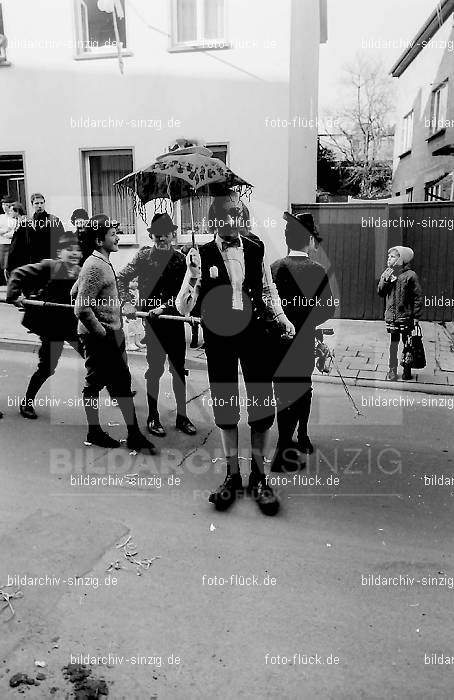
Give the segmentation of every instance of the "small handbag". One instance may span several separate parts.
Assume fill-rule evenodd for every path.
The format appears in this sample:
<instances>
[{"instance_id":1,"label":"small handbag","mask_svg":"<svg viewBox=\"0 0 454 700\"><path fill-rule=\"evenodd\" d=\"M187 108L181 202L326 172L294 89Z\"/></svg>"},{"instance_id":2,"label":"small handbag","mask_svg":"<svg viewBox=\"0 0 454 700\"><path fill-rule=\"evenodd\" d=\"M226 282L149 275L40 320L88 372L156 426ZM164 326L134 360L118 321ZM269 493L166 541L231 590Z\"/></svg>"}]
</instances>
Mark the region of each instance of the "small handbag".
<instances>
[{"instance_id":1,"label":"small handbag","mask_svg":"<svg viewBox=\"0 0 454 700\"><path fill-rule=\"evenodd\" d=\"M414 332L408 336L403 352L402 365L411 367L417 369L423 369L426 365L426 358L422 337L422 331L420 325L416 321Z\"/></svg>"}]
</instances>

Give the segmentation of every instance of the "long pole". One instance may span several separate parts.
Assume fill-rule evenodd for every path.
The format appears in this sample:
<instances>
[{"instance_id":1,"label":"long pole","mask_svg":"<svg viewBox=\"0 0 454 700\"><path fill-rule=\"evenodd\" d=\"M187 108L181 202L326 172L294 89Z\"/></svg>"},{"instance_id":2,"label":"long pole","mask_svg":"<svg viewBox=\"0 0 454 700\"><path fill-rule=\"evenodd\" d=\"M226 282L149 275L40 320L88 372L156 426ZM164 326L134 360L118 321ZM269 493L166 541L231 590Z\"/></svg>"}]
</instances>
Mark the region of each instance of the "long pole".
<instances>
[{"instance_id":1,"label":"long pole","mask_svg":"<svg viewBox=\"0 0 454 700\"><path fill-rule=\"evenodd\" d=\"M201 319L197 317L187 316L175 316L163 314L156 316L147 312L136 311L136 316L140 318L154 318L169 321L183 322L192 324L201 322ZM65 304L36 300L23 300L22 305L28 307L49 308L70 309L74 310L74 306L70 304ZM0 303L6 304L7 302L0 300Z\"/></svg>"}]
</instances>

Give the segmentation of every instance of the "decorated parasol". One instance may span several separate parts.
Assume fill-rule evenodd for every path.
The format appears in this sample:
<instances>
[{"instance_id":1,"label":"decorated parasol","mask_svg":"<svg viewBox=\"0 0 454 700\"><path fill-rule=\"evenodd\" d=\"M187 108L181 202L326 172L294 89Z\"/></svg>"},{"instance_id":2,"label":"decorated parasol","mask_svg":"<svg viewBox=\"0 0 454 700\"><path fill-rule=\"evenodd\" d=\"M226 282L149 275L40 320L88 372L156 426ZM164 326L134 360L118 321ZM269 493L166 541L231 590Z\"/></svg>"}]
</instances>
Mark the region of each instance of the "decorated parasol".
<instances>
[{"instance_id":1,"label":"decorated parasol","mask_svg":"<svg viewBox=\"0 0 454 700\"><path fill-rule=\"evenodd\" d=\"M192 201L193 196L223 196L233 189L238 190L241 196L251 193L253 186L238 176L219 159L213 157L212 151L205 147L182 140L178 140L173 148L167 153L160 156L151 165L127 175L113 184L121 194L131 197L134 208L146 223L146 204L152 201L161 202L167 199L174 202L184 199L189 199L192 222L192 235L195 246Z\"/></svg>"}]
</instances>

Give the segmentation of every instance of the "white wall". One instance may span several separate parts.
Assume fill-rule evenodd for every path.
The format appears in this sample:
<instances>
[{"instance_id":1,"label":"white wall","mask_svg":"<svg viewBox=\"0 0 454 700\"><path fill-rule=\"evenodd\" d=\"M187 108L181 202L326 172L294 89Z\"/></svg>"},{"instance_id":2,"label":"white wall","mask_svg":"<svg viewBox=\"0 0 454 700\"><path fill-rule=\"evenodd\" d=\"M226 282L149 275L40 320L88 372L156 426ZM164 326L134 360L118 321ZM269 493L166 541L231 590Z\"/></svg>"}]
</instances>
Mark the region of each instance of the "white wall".
<instances>
[{"instance_id":1,"label":"white wall","mask_svg":"<svg viewBox=\"0 0 454 700\"><path fill-rule=\"evenodd\" d=\"M318 52L319 31L318 0L302 0L297 17L304 49L293 53L291 77L298 90L291 104L289 91L291 0L282 0L278 3L267 0L229 0L229 37L233 44L231 51L169 53L170 5L169 0L133 0L143 19L127 7L127 45L133 56L125 58L125 72L121 77L116 59L74 60L74 13L72 0L3 0L5 31L11 44L7 55L12 66L0 68L2 94L9 96L0 109L0 151L25 151L27 195L36 190L45 192L50 211L67 220L73 209L82 205L80 149L101 148L133 148L135 168L150 162L177 136L198 137L208 142L230 142L230 167L256 186L249 209L263 222L269 216L280 222L271 236L265 231L257 231L270 242L274 258L283 251L281 216L289 203L288 157L289 139L293 149L292 162L297 174L291 181L290 195L296 201L312 201L315 190L315 140L306 128L289 137L289 129L266 127L265 117L276 115L286 118L295 111L304 115L316 104L317 63L312 54ZM144 119L162 120L163 129L121 127L99 128L71 128L71 121L86 117L128 121ZM54 41L54 48L28 48L16 42ZM117 255L118 266L131 257L133 251L129 247ZM173 117L182 123L181 129L168 128L166 123ZM139 243L148 241L144 225L139 225Z\"/></svg>"},{"instance_id":2,"label":"white wall","mask_svg":"<svg viewBox=\"0 0 454 700\"><path fill-rule=\"evenodd\" d=\"M427 142L430 132L425 120L430 120L431 97L432 91L440 83L449 77L448 92L447 119L454 120L454 40L453 21L450 17L434 36L429 45L425 46L400 77L396 79L398 103L396 112L397 116L394 155L393 193L398 191L403 193L410 187L414 187L414 200L424 201L424 183L435 179L444 173L454 169L454 158L448 157L432 156L432 152L445 144L454 142L454 127L447 128L445 134ZM414 108L414 128L411 154L399 158L402 151L402 119Z\"/></svg>"}]
</instances>

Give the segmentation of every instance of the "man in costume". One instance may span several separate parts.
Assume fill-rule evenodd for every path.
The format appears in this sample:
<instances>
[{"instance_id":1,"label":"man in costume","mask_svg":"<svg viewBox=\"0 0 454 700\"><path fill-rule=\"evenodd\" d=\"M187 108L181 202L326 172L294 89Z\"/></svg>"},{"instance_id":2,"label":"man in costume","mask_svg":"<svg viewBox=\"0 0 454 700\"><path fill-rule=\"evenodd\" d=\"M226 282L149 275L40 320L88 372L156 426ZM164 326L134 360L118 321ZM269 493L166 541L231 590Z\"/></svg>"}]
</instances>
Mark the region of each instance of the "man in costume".
<instances>
[{"instance_id":1,"label":"man in costume","mask_svg":"<svg viewBox=\"0 0 454 700\"><path fill-rule=\"evenodd\" d=\"M241 365L248 398L248 420L251 430L251 471L247 490L255 499L261 511L268 515L274 515L279 510L279 502L265 478L264 461L268 433L274 421L274 403L265 326L262 320L267 308L263 299L263 272L264 244L240 235L243 228L242 215L243 208L237 193L232 192L223 197L217 197L210 209L209 218L215 233L214 240L188 253L185 280L176 301L177 309L183 314L190 313L198 300L200 306L215 424L219 427L226 460L226 478L219 488L210 495L209 499L218 510L224 510L230 506L243 488L238 459L238 425L240 417L238 379L238 363ZM293 330L284 315L272 308L272 314L279 317L277 321L283 331L291 334Z\"/></svg>"},{"instance_id":2,"label":"man in costume","mask_svg":"<svg viewBox=\"0 0 454 700\"><path fill-rule=\"evenodd\" d=\"M322 266L310 259L309 254L317 249L322 240L315 225L311 213L305 213L294 216L287 212L283 215L286 222L285 237L289 252L287 256L273 263L271 267L273 278L287 315L295 327L296 333L292 342L282 344L278 352L274 380L275 395L277 400L278 444L271 471L281 471L290 468L286 460L286 451L290 452L293 445L293 433L298 429L298 449L304 453L313 453L313 447L308 435L308 422L310 414L312 397L312 385L311 378L315 361L315 329L332 316L333 306L327 303L332 296L328 278Z\"/></svg>"},{"instance_id":3,"label":"man in costume","mask_svg":"<svg viewBox=\"0 0 454 700\"><path fill-rule=\"evenodd\" d=\"M185 370L186 344L184 322L158 320L161 314L179 315L175 307L175 300L183 282L186 270L185 258L173 245L173 238L176 227L167 213L155 214L148 232L154 245L142 248L133 259L118 275L120 297L124 302L128 299L129 284L132 279L138 278L139 300L140 310L150 312L146 322L145 342L147 349L147 359L148 367L145 375L147 388L148 410L147 428L150 433L159 437L164 437L166 432L160 420L158 405L160 380L163 374L166 358L168 359L176 405L176 429L188 435L195 435L197 430L187 416L186 409L186 374ZM134 316L134 307L128 303L123 308L123 314Z\"/></svg>"}]
</instances>

